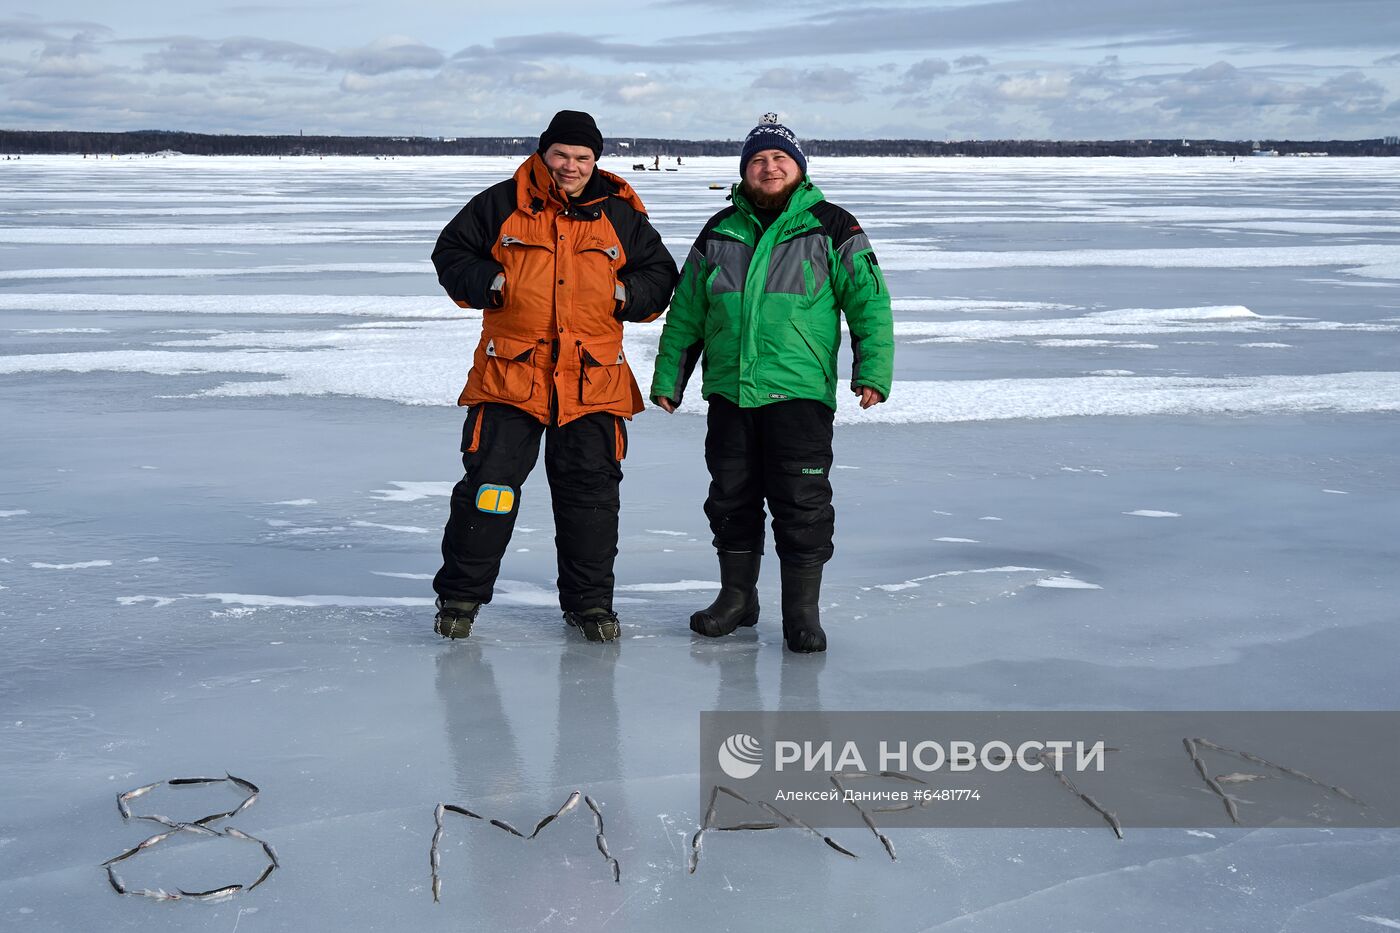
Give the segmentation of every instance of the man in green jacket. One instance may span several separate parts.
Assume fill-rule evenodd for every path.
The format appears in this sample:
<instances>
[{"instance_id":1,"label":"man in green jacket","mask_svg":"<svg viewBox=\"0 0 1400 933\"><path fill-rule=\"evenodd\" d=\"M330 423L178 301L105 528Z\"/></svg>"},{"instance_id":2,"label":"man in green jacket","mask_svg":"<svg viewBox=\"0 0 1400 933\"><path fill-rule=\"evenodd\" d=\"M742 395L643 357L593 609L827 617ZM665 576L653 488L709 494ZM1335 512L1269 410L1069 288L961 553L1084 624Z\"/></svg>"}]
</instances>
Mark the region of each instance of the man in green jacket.
<instances>
[{"instance_id":1,"label":"man in green jacket","mask_svg":"<svg viewBox=\"0 0 1400 933\"><path fill-rule=\"evenodd\" d=\"M889 396L893 364L893 330L889 294L869 240L852 214L827 201L806 175L807 161L795 136L770 113L745 139L740 159L741 184L734 186L731 205L708 220L689 254L661 336L650 396L667 413L677 409L697 361L703 357L702 395L709 403L705 456L712 480L705 505L719 559L722 589L713 604L691 616L691 630L715 638L757 622L759 568L764 542L764 501L772 512L775 549L781 562L783 632L788 649L798 652L825 651L827 641L818 616L822 566L833 554L834 514L830 481L841 311L845 311L855 361L850 387L866 410Z\"/></svg>"}]
</instances>

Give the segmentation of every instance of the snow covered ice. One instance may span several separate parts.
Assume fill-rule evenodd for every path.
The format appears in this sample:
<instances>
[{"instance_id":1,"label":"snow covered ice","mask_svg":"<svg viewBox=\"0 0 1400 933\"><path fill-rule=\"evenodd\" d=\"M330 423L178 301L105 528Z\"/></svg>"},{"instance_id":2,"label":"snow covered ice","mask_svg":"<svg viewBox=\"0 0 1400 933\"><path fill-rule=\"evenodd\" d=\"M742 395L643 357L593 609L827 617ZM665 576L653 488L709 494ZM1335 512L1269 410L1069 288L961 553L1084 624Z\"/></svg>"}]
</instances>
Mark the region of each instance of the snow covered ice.
<instances>
[{"instance_id":1,"label":"snow covered ice","mask_svg":"<svg viewBox=\"0 0 1400 933\"><path fill-rule=\"evenodd\" d=\"M797 657L782 651L775 557L765 567L758 629L703 644L685 626L718 577L705 520L698 380L678 417L649 410L632 422L617 574L622 643L589 645L558 620L549 496L540 470L530 481L496 598L461 644L433 636L430 581L451 485L460 475L458 394L481 321L442 296L427 258L437 231L470 195L512 171L513 159L88 159L27 156L0 169L0 407L6 432L0 494L0 927L19 930L746 929L1017 930L1031 917L1048 929L1306 931L1400 928L1400 831L1301 830L1007 831L889 830L901 857L892 863L870 833L834 832L855 862L796 832L708 834L698 873L685 871L696 813L699 709L1397 709L1395 597L1400 354L1400 186L1390 160L812 159L813 178L869 230L896 299L897 379L891 402L864 413L845 397L836 434L837 553L822 596L830 654ZM227 822L275 846L283 866L255 891L207 904L116 897L98 866L160 828L120 820L115 795L156 780L229 771L261 787L257 804ZM211 889L256 878L262 857L235 843L188 834L119 864L128 887ZM733 176L733 159L692 159L678 173L627 172L678 259ZM578 789L598 802L622 879L614 884L582 803L529 841L448 813L441 845L442 903L433 904L428 855L439 801L529 829ZM182 820L236 806L240 795L213 785L152 790L148 810ZM629 327L626 350L645 388L660 324Z\"/></svg>"}]
</instances>

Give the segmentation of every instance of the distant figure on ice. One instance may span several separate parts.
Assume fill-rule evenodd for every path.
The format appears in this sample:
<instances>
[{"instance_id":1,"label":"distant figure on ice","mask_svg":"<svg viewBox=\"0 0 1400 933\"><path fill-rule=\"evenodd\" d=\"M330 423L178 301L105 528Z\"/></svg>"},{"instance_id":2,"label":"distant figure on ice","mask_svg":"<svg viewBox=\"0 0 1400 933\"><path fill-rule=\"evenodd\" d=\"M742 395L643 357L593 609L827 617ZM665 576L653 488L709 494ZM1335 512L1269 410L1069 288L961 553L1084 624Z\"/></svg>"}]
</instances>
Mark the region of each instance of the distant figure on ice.
<instances>
[{"instance_id":1,"label":"distant figure on ice","mask_svg":"<svg viewBox=\"0 0 1400 933\"><path fill-rule=\"evenodd\" d=\"M663 410L674 411L703 352L703 396L709 403L705 458L712 479L705 505L719 559L722 590L712 605L690 616L693 632L716 638L757 622L760 560L764 544L764 501L772 511L775 548L781 562L783 632L788 649L797 652L825 651L826 638L818 615L823 564L833 556L834 514L830 481L841 310L846 313L855 356L850 386L865 410L889 397L893 363L893 334L890 297L870 242L853 215L827 201L806 175L807 160L795 136L771 112L746 137L739 160L741 183L732 187L732 204L709 219L691 249L660 340L650 397Z\"/></svg>"},{"instance_id":2,"label":"distant figure on ice","mask_svg":"<svg viewBox=\"0 0 1400 933\"><path fill-rule=\"evenodd\" d=\"M619 637L618 618L612 610L621 467L628 446L624 422L645 406L622 349L623 321L651 322L665 310L677 278L676 265L649 221L640 200L624 179L595 167L604 141L590 114L565 110L556 114L540 139L538 149L510 177L475 196L442 231L432 255L443 288L460 307L484 309L482 333L458 404L468 406L461 445L465 475L454 488L442 544L443 564L432 583L438 596L435 631L447 638L468 637L481 605L488 603L519 511L521 487L536 462L542 437L555 519L559 599L565 622L596 642Z\"/></svg>"}]
</instances>

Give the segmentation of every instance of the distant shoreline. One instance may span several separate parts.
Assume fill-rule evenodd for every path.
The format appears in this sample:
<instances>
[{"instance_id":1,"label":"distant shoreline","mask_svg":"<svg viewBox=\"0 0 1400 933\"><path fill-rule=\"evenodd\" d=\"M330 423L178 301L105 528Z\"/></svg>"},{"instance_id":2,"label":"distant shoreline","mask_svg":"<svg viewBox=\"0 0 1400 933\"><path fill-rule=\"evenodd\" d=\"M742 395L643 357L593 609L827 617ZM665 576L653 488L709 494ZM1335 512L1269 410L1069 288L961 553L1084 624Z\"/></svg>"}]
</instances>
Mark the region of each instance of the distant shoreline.
<instances>
[{"instance_id":1,"label":"distant shoreline","mask_svg":"<svg viewBox=\"0 0 1400 933\"><path fill-rule=\"evenodd\" d=\"M105 132L0 130L0 155L148 155L171 151L187 155L333 156L525 156L536 150L536 137L467 137L230 135L159 131ZM1039 140L982 140L942 141L913 139L803 140L804 149L810 156L923 157L1091 157L1312 156L1400 156L1400 138L1389 137L1359 140L1272 140L1158 139L1071 141ZM736 156L740 141L609 137L604 149L605 157L651 163L658 157Z\"/></svg>"}]
</instances>

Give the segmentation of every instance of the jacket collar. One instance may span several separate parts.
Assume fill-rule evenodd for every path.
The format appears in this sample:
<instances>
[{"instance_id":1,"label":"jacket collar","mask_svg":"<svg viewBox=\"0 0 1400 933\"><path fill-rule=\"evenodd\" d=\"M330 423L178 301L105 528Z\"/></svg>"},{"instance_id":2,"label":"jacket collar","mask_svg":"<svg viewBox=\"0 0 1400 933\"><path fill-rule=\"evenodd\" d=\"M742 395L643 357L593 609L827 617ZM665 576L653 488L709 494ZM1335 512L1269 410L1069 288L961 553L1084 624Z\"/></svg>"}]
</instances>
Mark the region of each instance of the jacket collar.
<instances>
[{"instance_id":1,"label":"jacket collar","mask_svg":"<svg viewBox=\"0 0 1400 933\"><path fill-rule=\"evenodd\" d=\"M786 206L769 229L774 229L780 226L783 220L809 208L824 200L824 195L809 178L804 176L803 182L799 184L790 197ZM742 183L734 183L729 197L733 204L743 213L756 221L756 212L752 203L742 191Z\"/></svg>"},{"instance_id":2,"label":"jacket collar","mask_svg":"<svg viewBox=\"0 0 1400 933\"><path fill-rule=\"evenodd\" d=\"M619 176L595 167L593 175L578 198L571 201L554 183L540 155L535 152L521 164L515 172L517 208L526 213L537 214L549 206L564 212L574 211L582 215L595 217L600 214L602 205L609 197L619 198L644 216L646 212L640 199L630 185Z\"/></svg>"}]
</instances>

